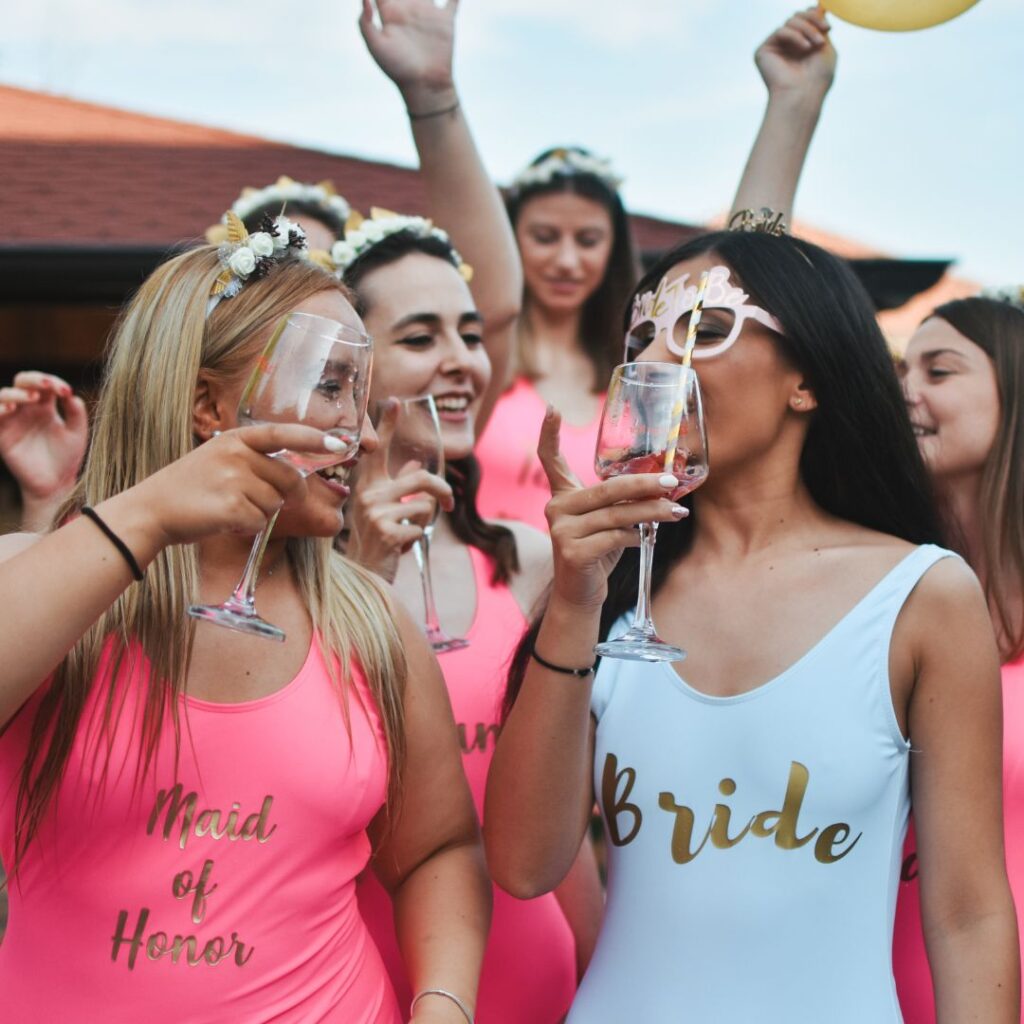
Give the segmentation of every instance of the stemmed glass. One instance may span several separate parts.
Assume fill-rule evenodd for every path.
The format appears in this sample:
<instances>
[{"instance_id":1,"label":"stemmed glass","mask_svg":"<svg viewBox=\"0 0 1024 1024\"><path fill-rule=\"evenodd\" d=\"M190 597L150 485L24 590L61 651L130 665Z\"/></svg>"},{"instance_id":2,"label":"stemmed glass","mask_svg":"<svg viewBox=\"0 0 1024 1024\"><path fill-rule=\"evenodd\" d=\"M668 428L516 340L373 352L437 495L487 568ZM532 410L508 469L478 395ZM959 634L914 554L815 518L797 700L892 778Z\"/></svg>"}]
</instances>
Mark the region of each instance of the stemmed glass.
<instances>
[{"instance_id":1,"label":"stemmed glass","mask_svg":"<svg viewBox=\"0 0 1024 1024\"><path fill-rule=\"evenodd\" d=\"M257 363L240 399L237 417L240 426L269 423L308 424L346 442L340 451L308 452L276 451L270 456L287 461L304 477L351 460L357 455L367 403L372 354L371 338L350 326L312 314L292 312L280 321ZM256 537L241 578L230 597L220 605L195 605L188 607L188 615L235 630L280 641L285 639L284 631L261 618L255 610L254 593L265 548L277 518L276 513Z\"/></svg>"},{"instance_id":2,"label":"stemmed glass","mask_svg":"<svg viewBox=\"0 0 1024 1024\"><path fill-rule=\"evenodd\" d=\"M439 419L433 395L398 400L399 412L388 450L388 472L395 478L411 463L415 463L433 475L444 476L444 449ZM424 607L424 628L427 638L436 653L467 648L468 640L449 636L440 625L432 584L430 565L430 542L440 509L435 499L431 518L423 526L423 535L412 545L421 579ZM378 409L378 416L383 412L383 403Z\"/></svg>"},{"instance_id":3,"label":"stemmed glass","mask_svg":"<svg viewBox=\"0 0 1024 1024\"><path fill-rule=\"evenodd\" d=\"M702 484L708 475L707 441L698 381L694 370L676 363L631 362L617 367L613 373L601 422L595 457L595 471L602 480L624 474L671 473L680 483L670 496L675 501ZM657 523L640 524L641 546L637 603L631 628L619 637L597 644L594 652L600 656L647 661L679 661L685 659L685 651L660 639L651 618L651 578Z\"/></svg>"}]
</instances>

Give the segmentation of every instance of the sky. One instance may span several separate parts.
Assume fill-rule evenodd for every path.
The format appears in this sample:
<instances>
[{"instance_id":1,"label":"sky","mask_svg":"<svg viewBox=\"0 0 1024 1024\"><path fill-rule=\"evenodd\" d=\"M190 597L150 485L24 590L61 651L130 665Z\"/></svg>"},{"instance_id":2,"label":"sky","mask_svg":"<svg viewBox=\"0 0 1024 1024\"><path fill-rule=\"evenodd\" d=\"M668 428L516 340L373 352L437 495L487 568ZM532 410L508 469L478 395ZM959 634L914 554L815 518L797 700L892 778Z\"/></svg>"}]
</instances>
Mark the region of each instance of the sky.
<instances>
[{"instance_id":1,"label":"sky","mask_svg":"<svg viewBox=\"0 0 1024 1024\"><path fill-rule=\"evenodd\" d=\"M538 152L555 144L580 144L610 158L626 180L622 195L631 211L700 223L727 208L763 110L765 91L751 59L756 45L793 11L782 0L460 0L455 73L462 100L486 164L498 182L506 182ZM797 218L898 257L957 259L956 273L991 286L1024 281L1024 205L1021 186L1024 149L1024 5L1021 0L983 0L957 20L925 31L893 34L868 31L834 20L839 66L797 197ZM398 93L370 60L357 29L358 0L307 0L286 5L277 0L35 0L7 6L0 30L0 82L411 166L416 160Z\"/></svg>"}]
</instances>

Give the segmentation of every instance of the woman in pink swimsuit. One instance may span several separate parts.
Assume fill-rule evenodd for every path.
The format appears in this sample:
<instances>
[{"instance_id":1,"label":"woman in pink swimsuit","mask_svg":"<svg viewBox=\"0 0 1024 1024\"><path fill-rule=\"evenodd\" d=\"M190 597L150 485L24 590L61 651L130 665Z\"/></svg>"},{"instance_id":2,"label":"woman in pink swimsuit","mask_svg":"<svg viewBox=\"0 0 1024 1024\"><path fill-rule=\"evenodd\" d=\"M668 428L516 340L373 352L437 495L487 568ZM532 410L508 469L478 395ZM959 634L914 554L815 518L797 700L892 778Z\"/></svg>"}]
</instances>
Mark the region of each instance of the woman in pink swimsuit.
<instances>
[{"instance_id":1,"label":"woman in pink swimsuit","mask_svg":"<svg viewBox=\"0 0 1024 1024\"><path fill-rule=\"evenodd\" d=\"M237 293L210 306L211 290L228 265L214 246L197 247L159 267L131 302L113 341L89 456L60 528L45 536L11 535L0 540L0 651L0 854L9 870L10 920L0 953L1 1017L13 1021L394 1023L407 1019L358 912L354 881L369 861L401 910L399 931L417 998L415 1024L465 1024L473 1005L489 914L490 891L443 680L418 628L369 574L331 551L348 487L317 473L303 482L286 463L265 456L282 449L321 451L333 441L310 427L279 424L238 428L235 413L242 388L277 321L292 311L314 314L363 329L337 278L294 254L295 237L285 252L268 255ZM232 588L255 534L279 508L259 587L260 612L286 630L287 642L273 644L186 618L189 603L221 601ZM366 428L362 448L373 451L376 437Z\"/></svg>"},{"instance_id":2,"label":"woman in pink swimsuit","mask_svg":"<svg viewBox=\"0 0 1024 1024\"><path fill-rule=\"evenodd\" d=\"M548 538L524 524L488 522L481 518L474 501L479 474L473 455L476 419L490 392L491 368L482 333L483 318L459 270L465 265L447 237L419 219L379 217L359 229L380 239L363 245L343 273L377 347L372 398L434 396L438 406L448 483L413 467L391 478L385 446L395 424L387 411L381 424L382 448L361 465L352 507L348 553L393 582L397 593L421 622L423 615L421 582L409 545L421 534L420 507L441 500L447 512L436 523L431 544L434 588L444 629L469 641L466 649L441 653L439 659L456 719L464 764L478 810L482 808L486 775L496 742L506 666L531 610L551 575ZM600 886L589 841L580 852L572 881L558 894L523 902L496 890L494 915L483 968L477 1011L479 1024L554 1024L565 1015L593 941L601 906ZM413 989L394 933L399 911L373 877L360 886L361 909L387 963L401 1003ZM452 239L461 246L462 231L452 224ZM508 230L503 217L493 223L496 233Z\"/></svg>"},{"instance_id":3,"label":"woman in pink swimsuit","mask_svg":"<svg viewBox=\"0 0 1024 1024\"><path fill-rule=\"evenodd\" d=\"M544 508L551 495L536 452L536 442L548 403L562 416L561 447L567 463L584 485L594 483L593 459L603 394L613 367L622 361L621 313L639 272L619 191L620 182L609 163L581 149L569 147L542 152L512 183L506 203L514 227L526 284L515 354L504 382L506 388L476 448L483 473L478 505L485 518L516 519L546 531ZM813 8L790 19L761 45L754 58L768 90L767 109L732 206L734 212L769 207L788 221L802 162L834 73L835 59L824 17Z\"/></svg>"},{"instance_id":4,"label":"woman in pink swimsuit","mask_svg":"<svg viewBox=\"0 0 1024 1024\"><path fill-rule=\"evenodd\" d=\"M376 346L372 399L433 395L438 406L448 481L412 468L390 476L387 447L397 406L380 421L381 448L362 462L351 505L347 553L395 584L396 593L422 622L422 592L411 544L423 532L419 524L440 500L445 510L435 526L431 545L435 595L444 629L469 641L469 647L438 656L456 718L465 771L479 809L497 734L499 708L507 661L551 572L548 538L524 525L482 520L474 501L480 472L472 455L477 433L500 387L491 370L507 353L521 291L514 239L497 192L477 158L464 118L455 110L415 124L426 168L425 143L464 157L448 165L461 184L432 198L432 209L452 238L424 220L378 214L346 235L347 249L338 247L344 281L351 288ZM480 1024L553 1024L564 1016L594 940L602 897L590 843L582 848L574 880L559 893L538 901L519 901L495 892L495 911L486 952L476 1016ZM390 21L391 7L384 11L383 34L366 32L370 51L391 78L403 64L435 69L423 78L442 83L451 78L451 9L411 0L405 7L437 25L434 46ZM360 885L360 906L385 959L401 1004L412 987L395 935L393 902L371 876ZM454 92L418 99L418 108L446 110L458 104ZM463 257L472 265L471 291Z\"/></svg>"},{"instance_id":5,"label":"woman in pink swimsuit","mask_svg":"<svg viewBox=\"0 0 1024 1024\"><path fill-rule=\"evenodd\" d=\"M968 560L984 586L1003 661L1003 801L1007 870L1019 917L1024 906L1024 538L1021 533L1024 516L1024 297L1020 291L1001 300L980 297L953 301L937 308L911 338L902 365L905 390L919 445L946 508L949 542ZM936 1017L931 974L922 927L920 889L926 882L929 865L918 861L916 837L911 833L906 844L894 939L894 968L906 1024L934 1024Z\"/></svg>"}]
</instances>

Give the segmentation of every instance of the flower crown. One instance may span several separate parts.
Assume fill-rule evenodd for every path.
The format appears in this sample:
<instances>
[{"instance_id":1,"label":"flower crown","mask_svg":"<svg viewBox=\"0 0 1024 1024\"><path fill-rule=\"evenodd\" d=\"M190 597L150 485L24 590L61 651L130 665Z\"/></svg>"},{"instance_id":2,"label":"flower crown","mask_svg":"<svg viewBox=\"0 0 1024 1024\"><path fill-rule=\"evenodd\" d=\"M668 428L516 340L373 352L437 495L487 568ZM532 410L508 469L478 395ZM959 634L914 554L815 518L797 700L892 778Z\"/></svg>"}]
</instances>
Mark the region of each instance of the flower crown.
<instances>
[{"instance_id":1,"label":"flower crown","mask_svg":"<svg viewBox=\"0 0 1024 1024\"><path fill-rule=\"evenodd\" d=\"M450 249L450 260L467 283L472 279L472 269L451 245L448 234L424 217L403 215L379 208L372 208L368 219L353 211L347 222L344 238L335 243L330 252L330 259L337 274L342 277L350 266L363 255L386 238L404 231L409 232L419 239L433 238L446 244Z\"/></svg>"},{"instance_id":2,"label":"flower crown","mask_svg":"<svg viewBox=\"0 0 1024 1024\"><path fill-rule=\"evenodd\" d=\"M286 209L289 202L303 202L319 206L337 217L343 224L350 216L350 207L346 200L337 193L332 182L327 180L314 184L298 182L286 176L280 176L276 182L261 188L245 187L230 209L241 219L245 220L255 211L265 206L273 205Z\"/></svg>"},{"instance_id":3,"label":"flower crown","mask_svg":"<svg viewBox=\"0 0 1024 1024\"><path fill-rule=\"evenodd\" d=\"M273 265L294 256L303 254L307 246L305 233L299 225L283 216L272 219L268 216L262 220L259 231L249 234L240 217L234 211L227 211L221 220L227 237L218 247L218 256L222 269L211 290L207 311L208 317L221 299L234 297L250 279L258 279L266 275Z\"/></svg>"},{"instance_id":4,"label":"flower crown","mask_svg":"<svg viewBox=\"0 0 1024 1024\"><path fill-rule=\"evenodd\" d=\"M597 178L613 192L620 188L624 179L613 171L610 161L605 159L571 149L559 148L537 163L527 166L512 181L511 188L515 193L531 187L549 184L557 177L569 177L579 175L589 175Z\"/></svg>"},{"instance_id":5,"label":"flower crown","mask_svg":"<svg viewBox=\"0 0 1024 1024\"><path fill-rule=\"evenodd\" d=\"M1024 285L1010 285L983 289L979 297L1007 303L1020 309L1024 310Z\"/></svg>"}]
</instances>

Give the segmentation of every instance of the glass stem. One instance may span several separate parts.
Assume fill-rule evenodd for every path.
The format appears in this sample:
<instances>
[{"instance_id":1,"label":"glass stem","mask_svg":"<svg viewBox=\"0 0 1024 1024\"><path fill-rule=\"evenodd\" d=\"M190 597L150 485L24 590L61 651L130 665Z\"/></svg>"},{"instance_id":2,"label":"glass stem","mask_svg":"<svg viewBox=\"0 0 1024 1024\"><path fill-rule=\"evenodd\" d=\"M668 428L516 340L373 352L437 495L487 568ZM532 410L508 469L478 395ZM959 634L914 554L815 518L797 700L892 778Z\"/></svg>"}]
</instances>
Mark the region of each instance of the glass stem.
<instances>
[{"instance_id":1,"label":"glass stem","mask_svg":"<svg viewBox=\"0 0 1024 1024\"><path fill-rule=\"evenodd\" d=\"M275 513L269 521L266 527L256 536L245 567L243 574L228 603L243 609L249 614L255 614L254 593L262 561L270 535L279 513Z\"/></svg>"},{"instance_id":2,"label":"glass stem","mask_svg":"<svg viewBox=\"0 0 1024 1024\"><path fill-rule=\"evenodd\" d=\"M430 565L430 539L432 532L432 527L426 527L424 531L422 537L414 543L414 551L421 578L425 615L425 625L428 635L441 630L433 593Z\"/></svg>"},{"instance_id":3,"label":"glass stem","mask_svg":"<svg viewBox=\"0 0 1024 1024\"><path fill-rule=\"evenodd\" d=\"M657 527L658 523L643 523L639 526L641 538L637 603L634 616L633 629L647 633L653 633L654 629L651 613L651 582Z\"/></svg>"}]
</instances>

